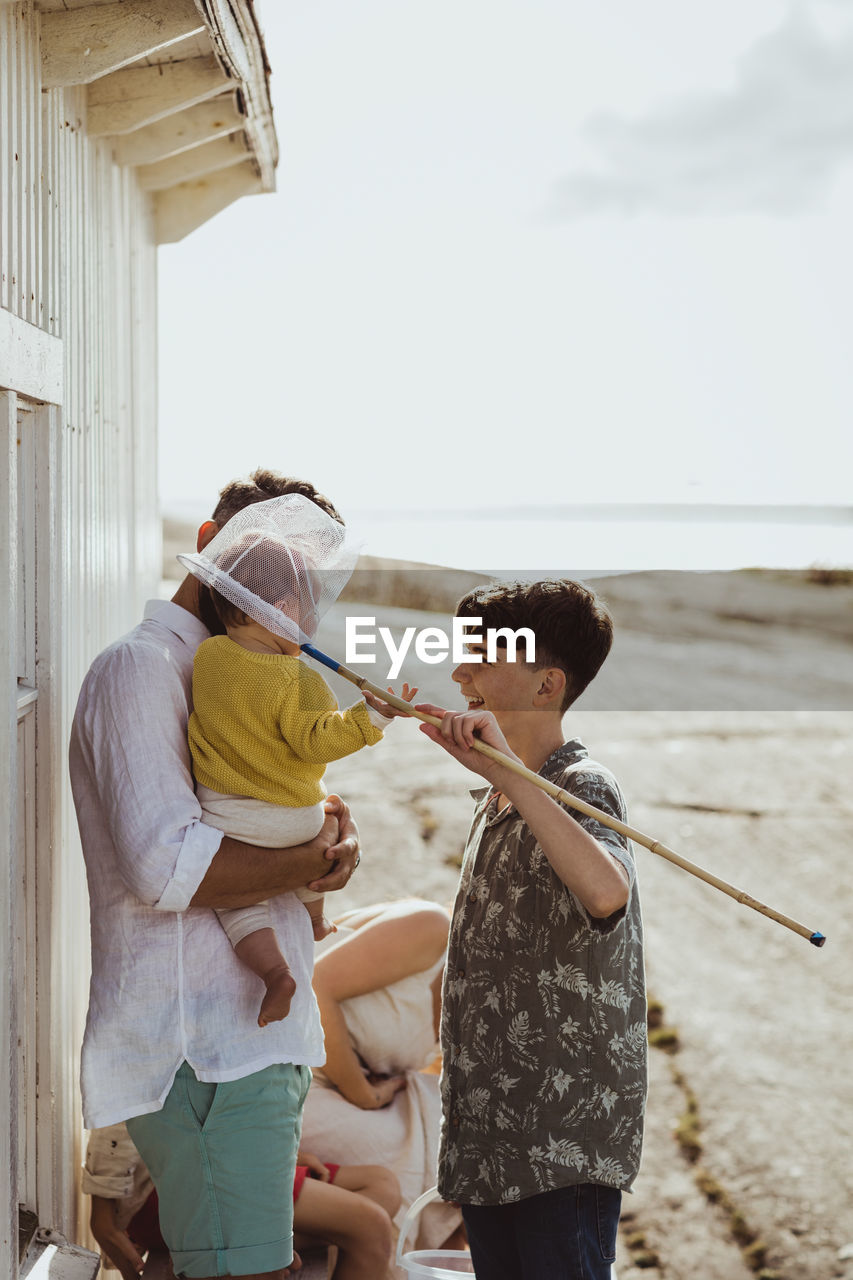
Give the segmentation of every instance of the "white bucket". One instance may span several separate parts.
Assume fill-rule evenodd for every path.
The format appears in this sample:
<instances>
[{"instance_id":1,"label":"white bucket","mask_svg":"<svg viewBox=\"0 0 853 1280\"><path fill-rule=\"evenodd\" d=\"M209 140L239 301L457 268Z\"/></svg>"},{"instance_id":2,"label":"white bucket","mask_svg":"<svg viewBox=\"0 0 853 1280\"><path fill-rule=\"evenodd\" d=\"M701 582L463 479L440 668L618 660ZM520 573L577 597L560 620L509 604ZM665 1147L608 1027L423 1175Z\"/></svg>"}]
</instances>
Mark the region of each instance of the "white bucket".
<instances>
[{"instance_id":1,"label":"white bucket","mask_svg":"<svg viewBox=\"0 0 853 1280\"><path fill-rule=\"evenodd\" d=\"M441 1199L435 1187L425 1192L412 1203L401 1226L397 1244L396 1265L404 1269L409 1276L422 1280L457 1280L460 1275L475 1276L470 1254L465 1250L418 1250L404 1253L405 1243L422 1210L429 1204Z\"/></svg>"}]
</instances>

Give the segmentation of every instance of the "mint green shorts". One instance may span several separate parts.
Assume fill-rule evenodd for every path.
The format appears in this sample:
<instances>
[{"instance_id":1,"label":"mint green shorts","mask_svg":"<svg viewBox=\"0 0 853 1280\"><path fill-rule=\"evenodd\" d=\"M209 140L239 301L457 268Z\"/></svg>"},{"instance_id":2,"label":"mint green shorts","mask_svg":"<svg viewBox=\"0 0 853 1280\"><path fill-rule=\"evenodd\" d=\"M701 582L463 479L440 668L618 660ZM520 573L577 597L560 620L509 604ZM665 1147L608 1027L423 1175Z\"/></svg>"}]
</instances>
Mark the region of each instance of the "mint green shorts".
<instances>
[{"instance_id":1,"label":"mint green shorts","mask_svg":"<svg viewBox=\"0 0 853 1280\"><path fill-rule=\"evenodd\" d=\"M188 1063L182 1063L162 1110L129 1119L126 1126L150 1173L158 1193L161 1232L169 1248L176 1275L191 1277L238 1276L276 1271L288 1266L292 1259L293 1184L301 1126L301 1111L311 1078L309 1067L280 1063L236 1081L214 1084L199 1081Z\"/></svg>"}]
</instances>

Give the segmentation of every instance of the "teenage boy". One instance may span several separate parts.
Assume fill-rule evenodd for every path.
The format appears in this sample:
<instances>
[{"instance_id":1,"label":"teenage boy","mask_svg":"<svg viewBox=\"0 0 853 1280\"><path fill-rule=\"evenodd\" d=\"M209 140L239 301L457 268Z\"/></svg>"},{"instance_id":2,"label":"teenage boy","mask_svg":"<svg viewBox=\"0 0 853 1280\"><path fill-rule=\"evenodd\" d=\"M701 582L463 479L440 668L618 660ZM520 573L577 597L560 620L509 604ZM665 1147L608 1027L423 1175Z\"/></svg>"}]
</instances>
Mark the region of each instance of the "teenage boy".
<instances>
[{"instance_id":1,"label":"teenage boy","mask_svg":"<svg viewBox=\"0 0 853 1280\"><path fill-rule=\"evenodd\" d=\"M486 644L469 644L469 658L452 672L469 707L462 713L421 705L442 719L440 728L423 724L422 731L491 785L473 793L476 801L449 938L441 1027L443 1120L438 1185L443 1198L460 1202L478 1280L603 1280L611 1275L622 1191L631 1187L639 1164L646 1085L646 1018L640 910L629 843L602 824L556 802L533 784L471 748L476 737L624 822L624 803L612 773L590 759L580 740L563 738L561 717L597 673L612 644L612 622L602 603L581 583L562 580L492 585L469 593L458 605L457 616L482 620L468 632L529 627L535 635L535 660L511 661L505 646L488 662Z\"/></svg>"},{"instance_id":2,"label":"teenage boy","mask_svg":"<svg viewBox=\"0 0 853 1280\"><path fill-rule=\"evenodd\" d=\"M211 631L223 631L206 588L188 575L170 602L153 602L141 624L97 657L83 684L71 732L70 768L91 903L92 977L81 1069L85 1127L92 1129L125 1120L158 1189L162 1228L177 1273L189 1277L280 1276L292 1259L292 1191L302 1106L312 1066L324 1062L323 1036L311 983L313 940L309 917L292 891L306 883L320 892L344 886L358 860L357 832L344 803L330 796L326 823L313 842L286 850L258 849L204 824L193 785L187 734L194 652ZM237 959L212 909L250 905L267 898L298 983L289 1018L263 1029L257 1026L258 981ZM311 486L268 471L257 471L250 479L225 486L212 517L198 530L199 551L239 509L284 493L300 492L335 516L333 506Z\"/></svg>"}]
</instances>

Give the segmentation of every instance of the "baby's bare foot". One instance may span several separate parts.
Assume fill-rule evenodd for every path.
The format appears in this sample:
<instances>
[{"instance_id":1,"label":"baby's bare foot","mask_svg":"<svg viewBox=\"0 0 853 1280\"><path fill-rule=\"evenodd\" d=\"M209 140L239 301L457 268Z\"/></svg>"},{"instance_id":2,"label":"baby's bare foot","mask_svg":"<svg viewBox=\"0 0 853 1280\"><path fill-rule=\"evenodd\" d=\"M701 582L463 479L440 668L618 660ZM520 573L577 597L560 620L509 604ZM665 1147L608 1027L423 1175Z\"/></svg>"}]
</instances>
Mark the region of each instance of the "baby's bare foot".
<instances>
[{"instance_id":1,"label":"baby's bare foot","mask_svg":"<svg viewBox=\"0 0 853 1280\"><path fill-rule=\"evenodd\" d=\"M313 936L315 941L319 941L332 933L337 931L337 925L332 922L323 914L319 918L312 920Z\"/></svg>"},{"instance_id":2,"label":"baby's bare foot","mask_svg":"<svg viewBox=\"0 0 853 1280\"><path fill-rule=\"evenodd\" d=\"M292 999L296 989L296 984L288 965L284 964L269 971L264 976L266 991L258 1017L258 1025L262 1027L271 1022L284 1019L289 1013Z\"/></svg>"}]
</instances>

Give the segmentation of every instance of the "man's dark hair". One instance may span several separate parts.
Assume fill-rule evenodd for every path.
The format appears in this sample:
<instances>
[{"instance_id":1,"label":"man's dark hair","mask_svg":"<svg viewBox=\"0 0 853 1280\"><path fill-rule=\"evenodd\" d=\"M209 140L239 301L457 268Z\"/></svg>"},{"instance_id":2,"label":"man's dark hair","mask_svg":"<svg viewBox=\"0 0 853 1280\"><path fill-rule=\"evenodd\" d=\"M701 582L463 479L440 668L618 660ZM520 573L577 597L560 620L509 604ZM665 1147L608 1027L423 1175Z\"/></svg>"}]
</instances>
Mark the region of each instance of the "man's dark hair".
<instances>
[{"instance_id":1,"label":"man's dark hair","mask_svg":"<svg viewBox=\"0 0 853 1280\"><path fill-rule=\"evenodd\" d=\"M344 523L340 514L329 499L308 482L270 470L259 468L247 478L232 481L221 490L218 502L210 518L221 528L235 514L251 504L292 493L299 494L307 498L340 523Z\"/></svg>"},{"instance_id":2,"label":"man's dark hair","mask_svg":"<svg viewBox=\"0 0 853 1280\"><path fill-rule=\"evenodd\" d=\"M343 520L333 503L310 483L272 470L258 468L247 478L232 481L222 489L211 519L221 528L235 515L249 505L293 493L301 495L313 502L331 517L343 525ZM245 613L214 589L201 586L199 593L202 619L213 634L221 634L226 625L245 625L247 619Z\"/></svg>"},{"instance_id":3,"label":"man's dark hair","mask_svg":"<svg viewBox=\"0 0 853 1280\"><path fill-rule=\"evenodd\" d=\"M562 713L578 698L600 669L612 645L613 623L604 603L583 583L568 579L555 579L535 582L513 581L487 584L469 591L458 603L455 614L459 617L481 618L483 630L508 627L515 631L522 627L529 627L535 635L535 670L556 666L566 674L566 689L561 705ZM505 643L498 637L498 645Z\"/></svg>"}]
</instances>

